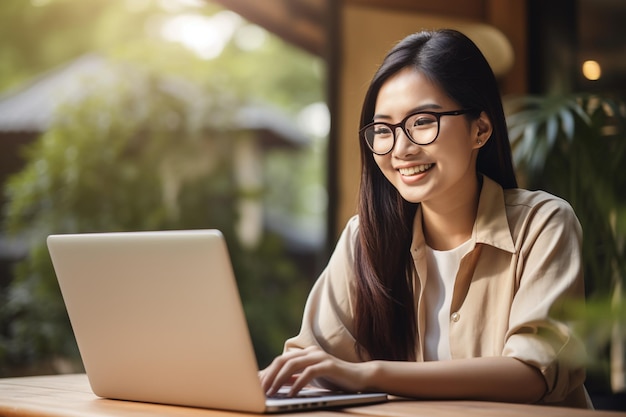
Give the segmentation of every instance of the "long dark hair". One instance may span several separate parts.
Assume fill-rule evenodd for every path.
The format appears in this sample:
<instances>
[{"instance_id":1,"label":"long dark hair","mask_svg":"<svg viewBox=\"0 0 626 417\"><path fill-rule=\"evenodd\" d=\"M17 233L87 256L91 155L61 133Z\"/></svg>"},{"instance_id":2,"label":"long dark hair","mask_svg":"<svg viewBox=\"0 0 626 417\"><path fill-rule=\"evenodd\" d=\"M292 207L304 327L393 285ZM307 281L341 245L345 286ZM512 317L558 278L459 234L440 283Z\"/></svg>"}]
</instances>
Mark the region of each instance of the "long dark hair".
<instances>
[{"instance_id":1,"label":"long dark hair","mask_svg":"<svg viewBox=\"0 0 626 417\"><path fill-rule=\"evenodd\" d=\"M355 318L357 349L362 358L393 360L415 360L415 346L417 339L416 316L416 303L413 292L413 264L410 252L413 225L417 204L407 202L383 175L364 141L359 138L362 167L359 197L359 243L356 248L355 269L357 276ZM373 120L378 93L382 85L388 78L407 67L414 68L438 86L462 108L476 109L475 113L465 116L474 119L483 111L489 116L493 127L492 136L480 150L477 159L477 171L493 179L504 188L517 188L503 108L496 79L484 56L472 41L460 32L452 30L422 31L406 37L389 52L373 78L364 100L361 116L360 128Z\"/></svg>"}]
</instances>

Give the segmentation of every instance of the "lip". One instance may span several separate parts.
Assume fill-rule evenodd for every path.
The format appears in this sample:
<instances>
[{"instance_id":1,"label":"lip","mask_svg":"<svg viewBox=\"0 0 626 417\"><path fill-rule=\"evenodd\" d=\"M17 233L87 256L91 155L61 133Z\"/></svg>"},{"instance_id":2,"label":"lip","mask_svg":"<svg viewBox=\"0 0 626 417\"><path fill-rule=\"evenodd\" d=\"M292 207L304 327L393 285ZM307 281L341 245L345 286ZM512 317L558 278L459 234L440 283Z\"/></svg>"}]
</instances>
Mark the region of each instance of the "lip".
<instances>
[{"instance_id":1,"label":"lip","mask_svg":"<svg viewBox=\"0 0 626 417\"><path fill-rule=\"evenodd\" d=\"M412 184L417 182L427 176L430 171L435 164L433 163L421 163L417 164L413 164L409 165L399 166L395 168L399 174L402 181L407 184Z\"/></svg>"}]
</instances>

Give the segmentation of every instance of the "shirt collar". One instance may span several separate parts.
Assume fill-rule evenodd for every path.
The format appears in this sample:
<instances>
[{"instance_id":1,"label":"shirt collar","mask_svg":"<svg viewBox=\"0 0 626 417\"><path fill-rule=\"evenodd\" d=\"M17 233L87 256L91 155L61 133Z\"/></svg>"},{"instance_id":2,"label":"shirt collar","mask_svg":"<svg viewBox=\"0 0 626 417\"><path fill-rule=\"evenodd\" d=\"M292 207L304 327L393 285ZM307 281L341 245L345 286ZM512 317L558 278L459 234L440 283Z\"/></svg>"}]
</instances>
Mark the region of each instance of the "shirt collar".
<instances>
[{"instance_id":1,"label":"shirt collar","mask_svg":"<svg viewBox=\"0 0 626 417\"><path fill-rule=\"evenodd\" d=\"M471 239L477 244L486 244L511 253L515 253L515 248L506 213L506 209L503 189L500 185L483 174L482 179L482 186L479 199L477 214ZM413 226L413 239L411 247L411 251L414 257L422 255L425 245L424 236L422 226L422 215L421 206L418 207Z\"/></svg>"},{"instance_id":2,"label":"shirt collar","mask_svg":"<svg viewBox=\"0 0 626 417\"><path fill-rule=\"evenodd\" d=\"M508 252L515 253L515 248L507 216L504 194L504 191L500 185L488 177L483 175L483 183L479 200L479 204L473 233L476 243L481 243L490 245Z\"/></svg>"}]
</instances>

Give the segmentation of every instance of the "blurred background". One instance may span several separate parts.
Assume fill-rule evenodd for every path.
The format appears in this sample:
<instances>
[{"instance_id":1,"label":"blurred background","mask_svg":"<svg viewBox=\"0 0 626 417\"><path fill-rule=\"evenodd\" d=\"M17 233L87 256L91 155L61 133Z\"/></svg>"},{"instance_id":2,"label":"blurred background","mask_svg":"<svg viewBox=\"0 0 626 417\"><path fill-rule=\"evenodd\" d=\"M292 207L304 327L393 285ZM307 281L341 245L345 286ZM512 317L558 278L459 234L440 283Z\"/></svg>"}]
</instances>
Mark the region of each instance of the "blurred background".
<instances>
[{"instance_id":1,"label":"blurred background","mask_svg":"<svg viewBox=\"0 0 626 417\"><path fill-rule=\"evenodd\" d=\"M0 4L0 249L0 377L82 371L82 366L45 245L45 237L51 233L218 228L226 235L260 366L265 366L282 348L284 340L298 331L306 294L324 265L346 220L354 214L360 170L357 146L358 115L369 80L387 50L403 37L420 29L451 27L463 31L478 44L496 73L505 103L518 176L524 188L544 189L569 200L583 224L587 307L571 306L590 353L587 386L598 408L618 408L626 405L626 318L623 281L626 274L626 132L626 3L622 0L463 0L455 3L418 0L102 0L3 0Z\"/></svg>"}]
</instances>

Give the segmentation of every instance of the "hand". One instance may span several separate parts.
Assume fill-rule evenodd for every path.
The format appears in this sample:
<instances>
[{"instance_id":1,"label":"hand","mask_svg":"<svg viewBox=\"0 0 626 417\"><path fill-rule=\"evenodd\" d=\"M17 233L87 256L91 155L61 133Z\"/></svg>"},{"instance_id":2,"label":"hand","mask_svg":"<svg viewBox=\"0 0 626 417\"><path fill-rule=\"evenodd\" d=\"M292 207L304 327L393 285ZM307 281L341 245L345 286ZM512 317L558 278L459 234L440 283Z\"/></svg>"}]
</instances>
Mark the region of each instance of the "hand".
<instances>
[{"instance_id":1,"label":"hand","mask_svg":"<svg viewBox=\"0 0 626 417\"><path fill-rule=\"evenodd\" d=\"M321 382L324 387L347 391L360 391L365 389L365 384L367 368L367 363L353 363L344 361L330 355L319 348L313 346L303 349L290 351L278 357L266 368L259 373L263 388L268 395L273 395L284 385L291 384L290 396L294 396L304 387L315 379Z\"/></svg>"}]
</instances>

